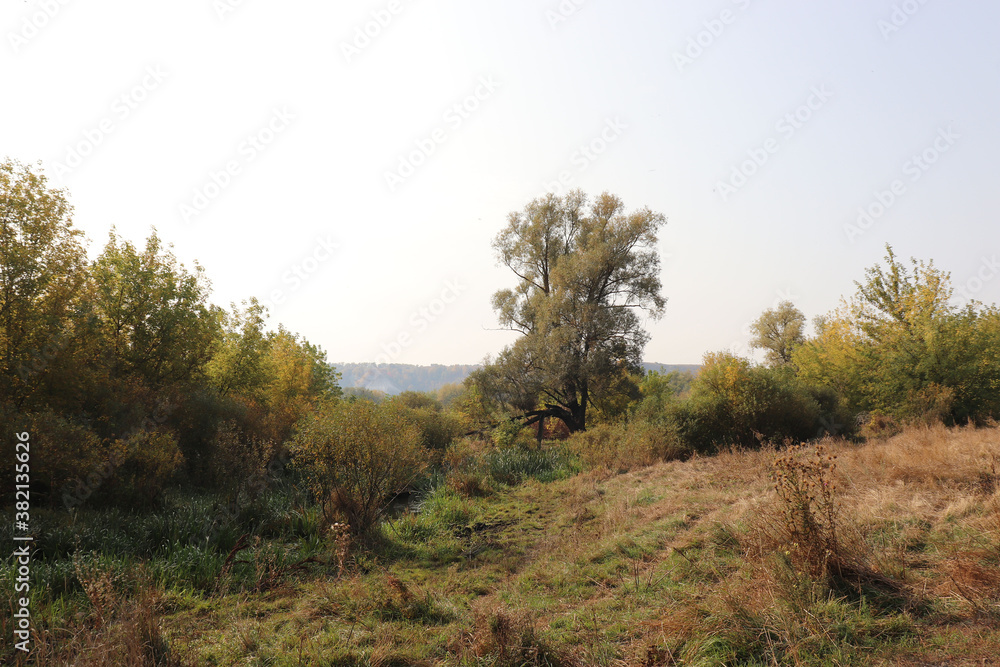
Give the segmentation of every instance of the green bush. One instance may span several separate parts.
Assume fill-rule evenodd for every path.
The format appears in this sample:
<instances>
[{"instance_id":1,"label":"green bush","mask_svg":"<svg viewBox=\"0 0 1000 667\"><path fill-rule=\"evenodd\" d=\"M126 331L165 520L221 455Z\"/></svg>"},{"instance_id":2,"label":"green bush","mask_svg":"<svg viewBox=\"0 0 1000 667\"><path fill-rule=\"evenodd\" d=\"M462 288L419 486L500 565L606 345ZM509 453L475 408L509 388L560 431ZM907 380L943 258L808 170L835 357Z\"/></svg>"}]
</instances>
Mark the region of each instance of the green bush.
<instances>
[{"instance_id":1,"label":"green bush","mask_svg":"<svg viewBox=\"0 0 1000 667\"><path fill-rule=\"evenodd\" d=\"M328 403L302 420L291 445L295 466L305 474L317 500L323 504L327 519L331 522L338 517L346 521L355 533L365 533L379 521L388 509L388 500L405 489L427 464L428 453L421 445L421 434L399 407L388 404L375 404L365 401Z\"/></svg>"},{"instance_id":2,"label":"green bush","mask_svg":"<svg viewBox=\"0 0 1000 667\"><path fill-rule=\"evenodd\" d=\"M840 423L848 421L840 414L839 400L833 390L813 388L798 380L789 368L770 368L752 365L749 360L726 353L706 354L703 368L694 383L690 398L676 405L671 411L670 420L683 440L697 451L708 452L725 445L758 446L761 441L806 440L841 428Z\"/></svg>"},{"instance_id":3,"label":"green bush","mask_svg":"<svg viewBox=\"0 0 1000 667\"><path fill-rule=\"evenodd\" d=\"M492 429L491 436L493 442L499 449L505 449L517 446L524 447L528 447L532 444L532 439L521 421L511 420L501 422Z\"/></svg>"},{"instance_id":4,"label":"green bush","mask_svg":"<svg viewBox=\"0 0 1000 667\"><path fill-rule=\"evenodd\" d=\"M407 410L406 415L420 430L422 446L437 453L442 452L462 433L463 429L460 419L455 415L425 408Z\"/></svg>"},{"instance_id":5,"label":"green bush","mask_svg":"<svg viewBox=\"0 0 1000 667\"><path fill-rule=\"evenodd\" d=\"M157 502L174 475L183 465L184 459L178 446L177 439L172 433L158 430L148 431L140 428L127 437L112 444L112 460L117 463L110 489L118 496L128 500L136 500L149 504Z\"/></svg>"},{"instance_id":6,"label":"green bush","mask_svg":"<svg viewBox=\"0 0 1000 667\"><path fill-rule=\"evenodd\" d=\"M78 501L90 496L113 471L113 462L109 461L109 452L98 436L88 427L65 418L49 411L28 415L26 429L30 435L31 457L31 468L34 496L53 503L59 503L64 496Z\"/></svg>"}]
</instances>

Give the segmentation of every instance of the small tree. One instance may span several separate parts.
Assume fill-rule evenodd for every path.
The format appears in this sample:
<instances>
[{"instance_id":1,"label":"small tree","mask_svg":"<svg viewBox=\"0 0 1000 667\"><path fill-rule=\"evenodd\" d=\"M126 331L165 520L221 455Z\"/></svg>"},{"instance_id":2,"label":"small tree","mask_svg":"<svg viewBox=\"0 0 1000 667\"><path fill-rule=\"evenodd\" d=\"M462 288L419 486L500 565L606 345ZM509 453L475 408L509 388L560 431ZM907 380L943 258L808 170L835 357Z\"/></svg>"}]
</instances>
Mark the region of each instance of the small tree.
<instances>
[{"instance_id":1,"label":"small tree","mask_svg":"<svg viewBox=\"0 0 1000 667\"><path fill-rule=\"evenodd\" d=\"M366 533L385 514L390 498L404 490L426 465L427 454L421 445L421 433L397 407L363 401L327 403L302 421L291 447L296 467L303 470L318 501L322 503L327 519L331 521L338 515L347 521L356 534Z\"/></svg>"},{"instance_id":2,"label":"small tree","mask_svg":"<svg viewBox=\"0 0 1000 667\"><path fill-rule=\"evenodd\" d=\"M786 300L779 303L777 308L765 310L762 314L751 326L753 336L750 345L755 348L765 350L767 363L772 366L779 366L787 364L791 361L792 350L804 341L803 326L806 318L801 311L797 309L791 301Z\"/></svg>"},{"instance_id":3,"label":"small tree","mask_svg":"<svg viewBox=\"0 0 1000 667\"><path fill-rule=\"evenodd\" d=\"M904 420L982 421L1000 412L996 389L1000 384L1000 314L995 307L985 308L975 301L960 309L950 303L952 291L949 274L934 267L933 263L911 259L909 268L897 258L888 244L884 264L869 268L854 297L824 319L814 338L795 349L792 360L803 381L837 388L853 412L871 411Z\"/></svg>"},{"instance_id":4,"label":"small tree","mask_svg":"<svg viewBox=\"0 0 1000 667\"><path fill-rule=\"evenodd\" d=\"M72 209L64 190L52 188L40 171L8 159L0 161L0 401L24 409L31 394L41 390L47 375L55 375L60 383L71 384L70 370L77 376L82 363L71 364L57 372L51 372L63 357L71 356L83 322L78 313L86 291L86 252L82 242L83 233L72 226ZM44 396L34 403L46 403Z\"/></svg>"}]
</instances>

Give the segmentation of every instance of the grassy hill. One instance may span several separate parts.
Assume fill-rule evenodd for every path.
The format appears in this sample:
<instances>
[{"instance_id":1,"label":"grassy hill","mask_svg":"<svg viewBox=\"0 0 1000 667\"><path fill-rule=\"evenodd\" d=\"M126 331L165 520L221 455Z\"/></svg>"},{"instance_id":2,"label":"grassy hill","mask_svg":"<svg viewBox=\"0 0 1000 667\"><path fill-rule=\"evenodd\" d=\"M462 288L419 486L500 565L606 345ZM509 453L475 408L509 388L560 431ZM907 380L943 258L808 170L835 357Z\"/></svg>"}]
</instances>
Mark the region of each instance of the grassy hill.
<instances>
[{"instance_id":1,"label":"grassy hill","mask_svg":"<svg viewBox=\"0 0 1000 667\"><path fill-rule=\"evenodd\" d=\"M64 650L95 657L75 664L103 664L110 646L156 642L164 664L269 665L537 665L993 665L1000 651L1000 429L912 428L894 437L859 445L834 438L799 452L735 451L625 471L597 470L575 474L573 466L554 468L512 487L490 481L491 492L452 480L425 497L419 513L404 514L386 525L373 542L350 548L327 532L320 538L296 505L273 509L275 519L299 528L269 533L215 565L217 572L199 585L178 585L168 566L151 565L146 592L115 603L114 586L96 565L87 590L93 603L46 612L77 644Z\"/></svg>"}]
</instances>

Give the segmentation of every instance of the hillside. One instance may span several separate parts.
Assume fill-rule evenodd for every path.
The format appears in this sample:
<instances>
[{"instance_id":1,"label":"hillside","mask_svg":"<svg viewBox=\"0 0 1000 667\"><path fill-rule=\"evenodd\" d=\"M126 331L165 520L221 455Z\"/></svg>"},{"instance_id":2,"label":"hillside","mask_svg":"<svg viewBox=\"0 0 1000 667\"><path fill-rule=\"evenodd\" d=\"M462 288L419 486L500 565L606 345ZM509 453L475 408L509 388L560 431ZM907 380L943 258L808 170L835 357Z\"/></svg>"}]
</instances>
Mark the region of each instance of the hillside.
<instances>
[{"instance_id":1,"label":"hillside","mask_svg":"<svg viewBox=\"0 0 1000 667\"><path fill-rule=\"evenodd\" d=\"M625 471L593 470L543 483L532 479L510 488L493 482L490 494L451 483L426 497L418 514L406 514L385 525L376 541L349 549L331 533L322 540L336 548L322 556L306 515L293 506L266 523L298 526L250 546L195 589L176 586L152 591L114 611L114 583L101 574L112 564L93 564L84 582L102 617L73 623L62 649L101 665L119 647L154 640L164 664L595 665L992 665L1000 653L1000 429L919 428L859 446L843 440L825 439L818 459L812 448L783 459L772 449L730 452ZM193 566L171 561L150 566L154 575ZM788 489L809 490L809 482L827 482L789 503ZM783 470L785 500L781 500L772 479ZM41 646L56 637L42 629ZM53 653L40 664L62 664ZM106 540L107 522L94 528Z\"/></svg>"},{"instance_id":2,"label":"hillside","mask_svg":"<svg viewBox=\"0 0 1000 667\"><path fill-rule=\"evenodd\" d=\"M532 482L481 500L446 495L428 504L424 514L401 517L384 534L395 546L390 556L357 561L341 579L322 573L285 583L264 595L236 596L210 608L180 600L165 622L168 635L199 638L191 647L204 658L228 665L253 655L257 661L291 665L300 651L308 664L358 658L376 664L559 664L564 665L777 664L988 664L1000 654L1000 499L995 465L1000 454L1000 430L947 430L935 427L858 447L843 441L826 441L827 453L838 457L834 475L839 548L842 576L810 577L805 543L798 550L787 541L785 510L772 485L774 451L737 452L657 465L620 475L592 473L547 484Z\"/></svg>"},{"instance_id":3,"label":"hillside","mask_svg":"<svg viewBox=\"0 0 1000 667\"><path fill-rule=\"evenodd\" d=\"M428 366L403 364L345 363L333 363L334 368L343 375L339 384L344 387L362 387L367 389L381 391L391 395L406 391L435 391L447 384L462 382L469 374L480 366L475 364L469 365L445 365L435 364ZM679 371L696 373L700 366L692 365L663 364L654 362L644 362L643 366L646 371L653 370L664 372Z\"/></svg>"}]
</instances>

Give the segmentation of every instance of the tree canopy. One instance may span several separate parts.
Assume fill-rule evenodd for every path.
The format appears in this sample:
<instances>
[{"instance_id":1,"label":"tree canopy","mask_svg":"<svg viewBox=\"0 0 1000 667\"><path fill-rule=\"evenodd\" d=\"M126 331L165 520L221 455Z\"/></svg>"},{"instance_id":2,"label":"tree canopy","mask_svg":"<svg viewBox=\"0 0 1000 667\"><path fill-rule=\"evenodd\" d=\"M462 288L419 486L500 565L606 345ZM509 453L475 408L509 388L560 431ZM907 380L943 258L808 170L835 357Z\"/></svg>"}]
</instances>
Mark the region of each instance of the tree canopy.
<instances>
[{"instance_id":1,"label":"tree canopy","mask_svg":"<svg viewBox=\"0 0 1000 667\"><path fill-rule=\"evenodd\" d=\"M619 197L604 192L589 206L587 196L577 189L562 197L551 194L531 201L523 210L510 213L507 224L492 243L499 263L511 270L517 279L516 286L495 292L492 302L502 327L521 333L521 337L469 378L487 400L503 409L529 417L529 422L551 416L561 419L572 432L586 429L588 406L598 405L622 391L638 392L628 374L641 375L641 353L648 339L640 314L660 318L665 305L659 276L660 260L656 247L658 230L665 222L665 217L646 208L628 213Z\"/></svg>"},{"instance_id":2,"label":"tree canopy","mask_svg":"<svg viewBox=\"0 0 1000 667\"><path fill-rule=\"evenodd\" d=\"M752 347L765 350L766 360L771 366L780 366L790 363L793 349L804 341L804 330L805 316L790 301L784 300L776 308L765 310L762 314L751 326L752 339L750 343Z\"/></svg>"}]
</instances>

